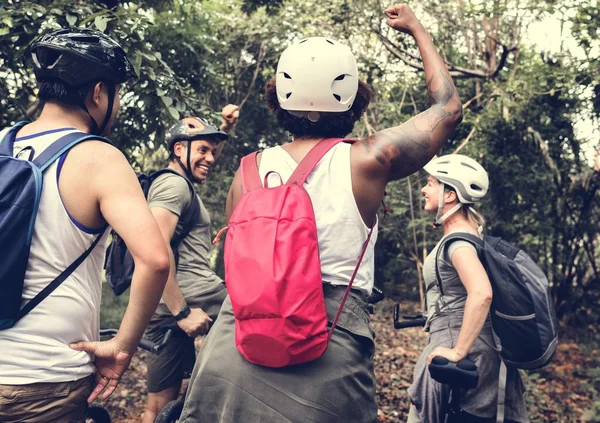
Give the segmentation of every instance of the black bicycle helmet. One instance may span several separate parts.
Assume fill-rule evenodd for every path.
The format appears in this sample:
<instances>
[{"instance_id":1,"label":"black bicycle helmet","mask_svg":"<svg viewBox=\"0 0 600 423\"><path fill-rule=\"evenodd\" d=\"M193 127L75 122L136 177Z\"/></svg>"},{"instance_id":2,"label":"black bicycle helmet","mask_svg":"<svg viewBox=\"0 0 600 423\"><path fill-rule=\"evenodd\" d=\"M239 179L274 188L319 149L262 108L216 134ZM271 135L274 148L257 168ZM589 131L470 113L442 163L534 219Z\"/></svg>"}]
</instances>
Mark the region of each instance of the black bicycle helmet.
<instances>
[{"instance_id":1,"label":"black bicycle helmet","mask_svg":"<svg viewBox=\"0 0 600 423\"><path fill-rule=\"evenodd\" d=\"M137 77L133 68L125 52L119 44L102 32L89 29L77 28L70 28L56 31L43 35L31 44L30 49L34 65L34 72L38 80L55 79L75 88L99 80L112 82L116 84L123 83L128 79Z\"/></svg>"},{"instance_id":2,"label":"black bicycle helmet","mask_svg":"<svg viewBox=\"0 0 600 423\"><path fill-rule=\"evenodd\" d=\"M98 81L109 82L109 106L102 126L98 127L97 122L90 116L93 128L91 132L101 134L108 122L112 113L112 106L116 90L115 85L137 76L125 52L120 45L104 33L90 29L78 28L69 28L55 31L41 36L32 43L30 47L36 79L41 82L57 80L71 87L77 88ZM83 97L80 106L89 114Z\"/></svg>"}]
</instances>

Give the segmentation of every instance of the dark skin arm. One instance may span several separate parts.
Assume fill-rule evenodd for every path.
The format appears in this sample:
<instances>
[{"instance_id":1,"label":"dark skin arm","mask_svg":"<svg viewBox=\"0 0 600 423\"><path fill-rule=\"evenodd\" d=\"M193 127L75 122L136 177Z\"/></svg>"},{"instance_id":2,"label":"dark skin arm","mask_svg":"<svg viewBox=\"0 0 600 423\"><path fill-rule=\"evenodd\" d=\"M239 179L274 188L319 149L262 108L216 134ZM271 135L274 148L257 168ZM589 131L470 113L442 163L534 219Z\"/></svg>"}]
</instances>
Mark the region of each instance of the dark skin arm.
<instances>
[{"instance_id":1,"label":"dark skin arm","mask_svg":"<svg viewBox=\"0 0 600 423\"><path fill-rule=\"evenodd\" d=\"M427 93L431 104L430 108L398 126L383 130L353 145L351 156L354 193L362 216L366 223L372 222L388 182L406 177L420 169L435 155L462 119L462 105L456 89L444 62L438 53L428 33L406 4L400 4L386 9L387 23L390 27L414 37L421 53L427 84Z\"/></svg>"}]
</instances>

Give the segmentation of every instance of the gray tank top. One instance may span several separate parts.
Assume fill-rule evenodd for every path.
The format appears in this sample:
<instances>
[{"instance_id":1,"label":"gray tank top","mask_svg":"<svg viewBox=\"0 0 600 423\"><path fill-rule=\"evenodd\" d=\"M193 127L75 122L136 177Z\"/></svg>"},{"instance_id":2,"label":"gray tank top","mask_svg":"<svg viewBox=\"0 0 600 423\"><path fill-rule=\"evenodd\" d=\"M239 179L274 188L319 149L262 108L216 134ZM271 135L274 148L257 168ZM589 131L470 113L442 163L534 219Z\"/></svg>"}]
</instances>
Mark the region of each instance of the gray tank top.
<instances>
[{"instance_id":1,"label":"gray tank top","mask_svg":"<svg viewBox=\"0 0 600 423\"><path fill-rule=\"evenodd\" d=\"M451 260L453 253L460 248L470 248L476 252L475 246L465 241L453 241L447 249L446 253L440 256L439 268L445 295L440 299L440 292L437 284L435 268L435 260L439 247L446 237L445 235L434 248L425 260L423 267L423 276L427 290L426 296L427 312L428 319L426 325L426 330L428 330L430 322L437 314L446 314L450 312L463 311L466 303L467 293Z\"/></svg>"}]
</instances>

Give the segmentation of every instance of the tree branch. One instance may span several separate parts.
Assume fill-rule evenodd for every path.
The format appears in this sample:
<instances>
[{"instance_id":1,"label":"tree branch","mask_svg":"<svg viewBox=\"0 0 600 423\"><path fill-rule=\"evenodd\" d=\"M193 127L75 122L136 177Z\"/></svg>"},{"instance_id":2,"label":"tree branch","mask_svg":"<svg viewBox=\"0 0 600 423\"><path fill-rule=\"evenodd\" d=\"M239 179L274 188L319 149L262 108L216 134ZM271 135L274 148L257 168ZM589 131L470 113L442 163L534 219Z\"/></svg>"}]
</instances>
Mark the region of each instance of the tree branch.
<instances>
[{"instance_id":1,"label":"tree branch","mask_svg":"<svg viewBox=\"0 0 600 423\"><path fill-rule=\"evenodd\" d=\"M519 49L516 47L508 47L501 43L503 49L502 54L495 69L491 72L486 72L479 70L465 68L451 64L453 63L446 62L450 75L454 78L470 78L495 79L504 67L506 63L509 53ZM421 59L412 53L408 52L385 36L378 28L372 27L372 31L376 34L386 49L393 55L404 62L407 65L421 71L425 70L421 63Z\"/></svg>"},{"instance_id":2,"label":"tree branch","mask_svg":"<svg viewBox=\"0 0 600 423\"><path fill-rule=\"evenodd\" d=\"M239 104L239 110L241 110L243 106L246 102L251 94L259 73L262 62L263 61L267 51L265 42L263 41L260 45L255 69L247 92L244 98Z\"/></svg>"}]
</instances>

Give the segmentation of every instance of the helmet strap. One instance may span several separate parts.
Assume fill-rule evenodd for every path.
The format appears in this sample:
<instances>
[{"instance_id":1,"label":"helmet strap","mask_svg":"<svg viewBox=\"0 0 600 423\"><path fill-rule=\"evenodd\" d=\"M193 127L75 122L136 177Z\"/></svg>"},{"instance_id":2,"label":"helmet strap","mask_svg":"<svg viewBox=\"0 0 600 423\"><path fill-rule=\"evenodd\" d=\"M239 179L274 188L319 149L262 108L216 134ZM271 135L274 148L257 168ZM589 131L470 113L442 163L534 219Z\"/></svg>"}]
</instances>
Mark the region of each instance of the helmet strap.
<instances>
[{"instance_id":1,"label":"helmet strap","mask_svg":"<svg viewBox=\"0 0 600 423\"><path fill-rule=\"evenodd\" d=\"M80 106L86 113L89 117L91 122L91 129L90 133L94 135L102 135L103 132L108 124L109 121L112 114L114 100L116 93L116 86L110 82L108 85L108 94L109 94L107 111L103 122L101 127L99 127L95 119L91 115L85 103L85 98L82 99Z\"/></svg>"},{"instance_id":2,"label":"helmet strap","mask_svg":"<svg viewBox=\"0 0 600 423\"><path fill-rule=\"evenodd\" d=\"M112 115L114 101L116 93L116 86L112 83L108 83L108 91L109 95L108 102L108 106L102 126L98 129L98 135L101 135L104 131Z\"/></svg>"},{"instance_id":3,"label":"helmet strap","mask_svg":"<svg viewBox=\"0 0 600 423\"><path fill-rule=\"evenodd\" d=\"M82 101L81 105L80 103L80 108L82 108L86 113L89 116L91 124L91 129L90 133L95 135L99 135L100 133L98 130L98 126L96 121L95 120L91 115L88 110L86 104L85 106L85 102Z\"/></svg>"},{"instance_id":4,"label":"helmet strap","mask_svg":"<svg viewBox=\"0 0 600 423\"><path fill-rule=\"evenodd\" d=\"M186 158L187 166L183 164L183 163L178 156L175 156L176 160L180 166L184 171L187 177L190 181L198 183L202 183L203 182L195 178L191 170L191 144L192 140L187 140L187 151Z\"/></svg>"},{"instance_id":5,"label":"helmet strap","mask_svg":"<svg viewBox=\"0 0 600 423\"><path fill-rule=\"evenodd\" d=\"M450 209L449 211L442 215L443 206L444 204L443 200L443 196L445 189L445 184L440 182L440 186L438 202L438 209L433 227L436 228L442 226L443 222L448 219L448 218L459 210L464 205L460 202Z\"/></svg>"}]
</instances>

